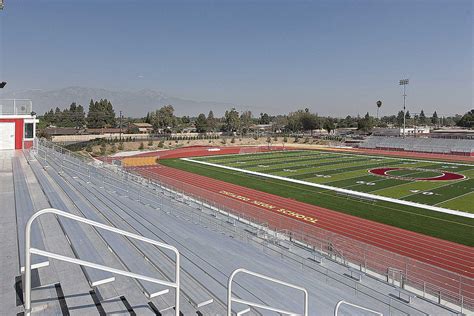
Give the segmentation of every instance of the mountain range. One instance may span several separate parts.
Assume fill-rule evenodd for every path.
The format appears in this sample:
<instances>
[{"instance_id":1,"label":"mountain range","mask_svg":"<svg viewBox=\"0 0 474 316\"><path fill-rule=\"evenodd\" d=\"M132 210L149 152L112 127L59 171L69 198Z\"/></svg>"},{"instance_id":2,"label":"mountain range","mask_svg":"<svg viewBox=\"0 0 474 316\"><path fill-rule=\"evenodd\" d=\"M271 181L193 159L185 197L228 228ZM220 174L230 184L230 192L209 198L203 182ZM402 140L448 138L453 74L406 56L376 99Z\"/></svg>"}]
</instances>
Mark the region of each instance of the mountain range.
<instances>
[{"instance_id":1,"label":"mountain range","mask_svg":"<svg viewBox=\"0 0 474 316\"><path fill-rule=\"evenodd\" d=\"M15 91L2 91L0 98L5 99L31 99L33 103L33 110L40 115L44 114L49 109L58 107L61 109L68 107L73 102L83 105L87 111L90 99L98 100L106 98L111 101L117 114L121 110L124 116L137 117L145 117L147 112L155 111L162 106L170 104L174 107L176 116L188 115L191 116L196 116L200 113L207 113L212 109L215 115L222 115L225 110L235 106L229 103L210 101L198 101L169 96L163 93L149 89L144 89L136 91L116 91L105 89L74 86L52 90L42 90L38 89Z\"/></svg>"}]
</instances>

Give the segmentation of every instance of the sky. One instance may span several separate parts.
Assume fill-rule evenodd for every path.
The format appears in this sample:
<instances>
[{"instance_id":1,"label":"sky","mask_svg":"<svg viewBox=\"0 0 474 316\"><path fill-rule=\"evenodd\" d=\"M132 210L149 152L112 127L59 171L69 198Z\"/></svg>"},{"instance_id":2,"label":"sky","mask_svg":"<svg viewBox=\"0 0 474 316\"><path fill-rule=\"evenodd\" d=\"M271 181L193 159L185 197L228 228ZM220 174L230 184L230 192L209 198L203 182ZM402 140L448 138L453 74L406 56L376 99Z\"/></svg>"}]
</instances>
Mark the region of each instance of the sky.
<instances>
[{"instance_id":1,"label":"sky","mask_svg":"<svg viewBox=\"0 0 474 316\"><path fill-rule=\"evenodd\" d=\"M71 86L126 90L154 89L168 95L199 101L215 101L235 104L238 109L248 109L254 112L285 113L306 107L321 115L343 116L370 113L375 116L377 100L383 100L381 114L395 114L403 105L402 90L398 83L399 79L410 78L407 90L407 107L413 114L423 109L429 114L434 111L446 115L466 112L473 107L473 0L329 0L317 1L287 0L229 0L211 1L205 0L171 1L149 0L5 0L5 9L0 12L0 79L7 81L9 90L40 89L49 90Z\"/></svg>"}]
</instances>

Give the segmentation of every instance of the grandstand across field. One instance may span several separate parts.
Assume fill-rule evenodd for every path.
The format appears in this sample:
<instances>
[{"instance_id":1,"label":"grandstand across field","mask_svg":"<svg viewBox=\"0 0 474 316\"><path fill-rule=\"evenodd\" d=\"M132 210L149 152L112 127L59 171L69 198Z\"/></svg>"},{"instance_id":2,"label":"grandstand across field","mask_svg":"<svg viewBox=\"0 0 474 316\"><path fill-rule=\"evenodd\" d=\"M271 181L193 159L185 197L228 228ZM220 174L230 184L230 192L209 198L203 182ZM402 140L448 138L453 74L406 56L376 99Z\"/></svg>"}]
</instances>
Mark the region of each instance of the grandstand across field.
<instances>
[{"instance_id":1,"label":"grandstand across field","mask_svg":"<svg viewBox=\"0 0 474 316\"><path fill-rule=\"evenodd\" d=\"M432 138L419 138L409 137L405 138L399 137L386 137L372 136L374 137L369 137L363 142L359 144L359 148L373 149L396 150L409 151L414 152L435 153L456 155L469 156L474 156L474 139L454 139Z\"/></svg>"},{"instance_id":2,"label":"grandstand across field","mask_svg":"<svg viewBox=\"0 0 474 316\"><path fill-rule=\"evenodd\" d=\"M176 247L180 256L180 311L184 315L225 315L227 307L227 281L235 269L244 268L306 288L309 294L309 315L330 315L341 300L389 315L454 315L461 311L461 304L457 304L444 294L416 290L404 286L403 279L391 272L381 279L369 270L360 267L356 270L337 248L337 242L317 251L293 240L284 231L275 232L249 218L235 216L211 202L187 195L163 184L118 170L116 166L106 166L76 157L71 153L47 143L39 144L30 152L4 151L0 153L2 214L0 235L1 269L0 275L2 312L13 314L23 312L23 292L25 283L22 279L20 269L23 264L21 253L25 251L22 236L25 228L22 221L38 210L51 207L94 221L103 227L111 227L139 235ZM172 283L175 279L176 259L172 252L96 227L82 224L64 217L45 213L33 223L32 245L36 254L44 250L59 255L39 262L40 256L34 254L32 263L38 264L32 275L32 315L70 314L91 315L119 314L140 315L175 315L175 292L172 287L129 278L113 272L103 271L58 260L64 256L91 262L116 269L129 271ZM268 311L259 307L250 307L242 301L248 301L303 315L303 295L298 291L247 275L240 274L234 279L232 296L239 299L232 304L234 314L249 315L271 315ZM368 312L344 303L339 309L340 315L367 315ZM462 302L463 313L474 307L467 296Z\"/></svg>"}]
</instances>

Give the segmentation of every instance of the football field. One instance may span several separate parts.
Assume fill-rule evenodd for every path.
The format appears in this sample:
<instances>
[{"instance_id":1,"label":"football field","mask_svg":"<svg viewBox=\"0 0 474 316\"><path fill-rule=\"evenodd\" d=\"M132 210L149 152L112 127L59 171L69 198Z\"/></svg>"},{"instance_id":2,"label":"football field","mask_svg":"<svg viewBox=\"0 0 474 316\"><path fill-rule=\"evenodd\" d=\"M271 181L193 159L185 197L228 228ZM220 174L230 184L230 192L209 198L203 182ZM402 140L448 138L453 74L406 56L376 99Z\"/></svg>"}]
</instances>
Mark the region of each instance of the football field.
<instances>
[{"instance_id":1,"label":"football field","mask_svg":"<svg viewBox=\"0 0 474 316\"><path fill-rule=\"evenodd\" d=\"M192 162L203 162L216 166L258 175L266 175L280 179L284 178L291 182L310 185L316 184L325 189L330 188L343 189L361 193L359 198L370 198L385 197L404 202L413 202L428 206L470 213L474 213L474 165L462 163L453 163L379 156L372 156L322 151L284 151L265 153L248 154L202 157L187 159Z\"/></svg>"}]
</instances>

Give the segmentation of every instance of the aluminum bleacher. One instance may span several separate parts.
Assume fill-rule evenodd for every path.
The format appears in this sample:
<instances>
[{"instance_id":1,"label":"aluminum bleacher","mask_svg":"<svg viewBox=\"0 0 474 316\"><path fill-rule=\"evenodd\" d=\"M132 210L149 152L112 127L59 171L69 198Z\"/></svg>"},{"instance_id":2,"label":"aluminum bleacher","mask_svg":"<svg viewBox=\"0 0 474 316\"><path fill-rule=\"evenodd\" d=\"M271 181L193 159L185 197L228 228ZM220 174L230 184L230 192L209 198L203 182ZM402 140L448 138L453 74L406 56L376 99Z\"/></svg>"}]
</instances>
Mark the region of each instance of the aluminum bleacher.
<instances>
[{"instance_id":1,"label":"aluminum bleacher","mask_svg":"<svg viewBox=\"0 0 474 316\"><path fill-rule=\"evenodd\" d=\"M468 139L453 139L431 138L417 138L409 137L405 138L397 137L392 137L370 136L363 142L359 144L359 148L374 149L397 150L431 153L465 155L469 156L474 155L474 140Z\"/></svg>"},{"instance_id":2,"label":"aluminum bleacher","mask_svg":"<svg viewBox=\"0 0 474 316\"><path fill-rule=\"evenodd\" d=\"M347 276L351 269L334 258L296 244L246 220L238 220L203 203L144 179L130 175L126 178L91 161L86 161L61 149L38 145L31 152L13 157L0 156L2 189L0 197L6 206L15 206L15 213L27 218L40 209L52 207L108 227L138 235L177 248L180 258L180 301L179 310L182 315L227 315L229 278L236 269L242 268L304 288L308 293L308 315L331 315L340 300L351 303L340 307L337 315L368 315L364 308L377 311L387 315L450 315L455 313L445 306L436 305L420 297L413 299L411 304L395 298L398 288L362 273L363 277L357 280ZM33 269L32 300L32 314L72 314L91 315L119 314L130 315L175 315L174 288L165 285L85 266L50 258L48 266L39 266ZM39 232L31 236L33 247L73 258L170 282L176 277L176 260L173 252L139 240L52 214L40 215L33 226ZM275 315L272 311L264 308L271 306L275 310L304 315L304 297L300 291L246 274L240 274L235 277L232 287L232 313L243 315ZM14 299L15 293L12 289L19 276L20 260L12 258L10 264L19 268L2 272L6 258L1 257L2 269L0 281L5 290L0 293L0 301ZM20 282L16 304L8 304L8 315L23 311L21 292L25 286ZM13 253L24 240L17 237L10 243L0 243L0 252ZM8 203L18 193L31 202ZM9 186L15 177L21 182ZM11 218L9 209L4 215ZM252 307L244 302L255 303Z\"/></svg>"}]
</instances>

